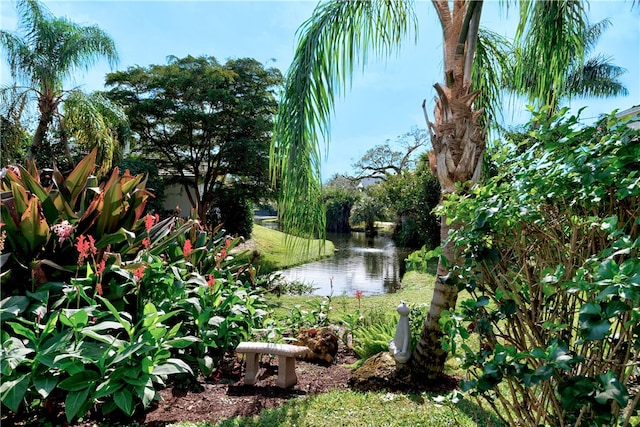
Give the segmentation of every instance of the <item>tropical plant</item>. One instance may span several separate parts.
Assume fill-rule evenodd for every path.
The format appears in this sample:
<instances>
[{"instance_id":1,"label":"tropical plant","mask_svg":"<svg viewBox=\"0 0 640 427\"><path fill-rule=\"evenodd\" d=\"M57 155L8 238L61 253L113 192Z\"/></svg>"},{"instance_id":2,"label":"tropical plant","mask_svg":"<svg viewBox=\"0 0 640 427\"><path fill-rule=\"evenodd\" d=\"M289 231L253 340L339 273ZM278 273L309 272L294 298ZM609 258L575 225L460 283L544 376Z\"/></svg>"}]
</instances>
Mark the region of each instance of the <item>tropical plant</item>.
<instances>
[{"instance_id":1,"label":"tropical plant","mask_svg":"<svg viewBox=\"0 0 640 427\"><path fill-rule=\"evenodd\" d=\"M630 381L639 374L637 362L640 356L640 238L638 231L640 212L640 133L611 115L594 126L579 128L577 117L564 117L565 110L549 118L544 110L534 115L534 127L520 143L530 147L528 151L516 156L516 147L507 143L513 152L499 157L505 170L468 194L453 194L443 205L450 220L465 224L456 230L453 241L463 254L464 264L452 271L454 285L471 291L472 298L462 301L458 312L446 312L440 320L449 336L445 347L455 351L462 337L463 367L469 375L461 388L486 401L508 425L612 425L621 422L627 425L640 399L638 392L628 407ZM472 335L479 348L466 341Z\"/></svg>"},{"instance_id":2,"label":"tropical plant","mask_svg":"<svg viewBox=\"0 0 640 427\"><path fill-rule=\"evenodd\" d=\"M521 2L521 14L527 18L521 21L516 37L516 53L509 72L510 79L505 79L508 88L518 94L527 96L537 107L550 106L549 114L557 112L563 103L574 97L609 97L627 94L627 90L618 79L626 70L613 64L610 57L599 55L586 57L594 48L600 36L612 24L607 19L592 25L587 24L577 32L569 31L550 34L542 30L546 27L570 28L573 18L571 14L572 5L568 2ZM572 42L567 38L577 38L583 39L583 46L577 45L577 52L566 48ZM552 64L554 52L560 52L565 57L556 64ZM558 67L556 72L550 74L545 71L546 67Z\"/></svg>"},{"instance_id":3,"label":"tropical plant","mask_svg":"<svg viewBox=\"0 0 640 427\"><path fill-rule=\"evenodd\" d=\"M99 147L100 173L106 174L117 155L121 138L126 137L128 122L122 110L99 94L88 95L77 89L65 90L64 86L77 70L86 69L104 57L112 66L118 60L113 40L102 30L96 26L82 26L62 18L54 17L44 5L36 0L19 0L17 4L19 19L19 33L0 30L0 44L4 50L13 78L26 86L14 86L10 88L12 94L19 99L14 102L21 104L27 100L36 104L38 109L38 123L26 157L30 160L37 159L40 164L51 164L50 145L52 126L57 123L57 132L65 159L71 166L75 165L68 145L71 137L78 146L89 149ZM9 95L6 88L2 95Z\"/></svg>"},{"instance_id":4,"label":"tropical plant","mask_svg":"<svg viewBox=\"0 0 640 427\"><path fill-rule=\"evenodd\" d=\"M1 261L7 270L3 272L3 295L24 294L25 290L34 291L38 285L56 277L67 278L76 270L78 256L73 247L73 236L90 235L96 242L96 248L101 251L122 252L122 256L134 250L142 244L141 236L137 241L131 231L143 226L141 220L148 195L142 175L134 177L127 173L120 177L116 167L108 180L99 184L93 174L98 149L94 149L65 178L55 165L51 172L41 173L32 162L28 162L26 167L17 166L4 171L0 185L1 196L0 209L3 221L4 244ZM168 221L155 229L157 234L169 226ZM44 186L44 180L51 183Z\"/></svg>"},{"instance_id":5,"label":"tropical plant","mask_svg":"<svg viewBox=\"0 0 640 427\"><path fill-rule=\"evenodd\" d=\"M386 56L402 43L411 29L416 29L417 25L411 2L371 1L352 2L330 1L320 4L301 28L299 44L287 78L287 83L276 121L276 130L272 145L272 172L281 186L280 216L285 229L308 235L322 235L325 223L323 212L318 206L321 201L319 135L328 136L330 115L335 98L340 93L360 57L364 63L370 50ZM464 183L479 182L485 147L486 120L478 102L480 83L471 76L485 75L474 64L504 63L479 57L488 49L478 49L480 16L483 1L460 1L433 1L443 32L443 84L434 85L437 94L434 123L428 122L433 152L433 168L437 173L444 200ZM455 306L458 290L447 283L449 268L458 262L453 246L445 241L438 271L434 294L421 339L412 356L413 368L420 378L433 378L442 372L447 355L440 345L441 331L438 321L442 312ZM563 14L550 14L556 21L533 28L547 35L540 39L558 37L561 43L544 47L552 58L545 66L537 69L548 73L554 81L564 81L569 64L583 57L585 15L583 3L570 1L552 2L523 2L536 8L559 10ZM463 224L449 222L443 218L441 222L441 237ZM527 18L533 7L523 9L522 19ZM564 16L571 16L572 20L564 20Z\"/></svg>"}]
</instances>

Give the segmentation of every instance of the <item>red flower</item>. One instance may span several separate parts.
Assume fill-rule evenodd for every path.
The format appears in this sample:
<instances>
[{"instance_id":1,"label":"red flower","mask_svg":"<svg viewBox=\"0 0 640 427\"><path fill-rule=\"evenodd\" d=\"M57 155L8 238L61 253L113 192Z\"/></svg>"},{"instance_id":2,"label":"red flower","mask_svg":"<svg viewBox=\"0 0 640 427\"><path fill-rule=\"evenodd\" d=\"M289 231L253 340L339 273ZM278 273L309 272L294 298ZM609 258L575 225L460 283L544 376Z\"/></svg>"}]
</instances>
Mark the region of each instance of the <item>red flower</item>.
<instances>
[{"instance_id":1,"label":"red flower","mask_svg":"<svg viewBox=\"0 0 640 427\"><path fill-rule=\"evenodd\" d=\"M145 218L145 228L147 232L149 232L153 226L155 222L155 217L149 214L147 214Z\"/></svg>"},{"instance_id":2,"label":"red flower","mask_svg":"<svg viewBox=\"0 0 640 427\"><path fill-rule=\"evenodd\" d=\"M355 297L358 301L359 300L362 298L363 293L364 292L360 290L356 290L355 293Z\"/></svg>"},{"instance_id":3,"label":"red flower","mask_svg":"<svg viewBox=\"0 0 640 427\"><path fill-rule=\"evenodd\" d=\"M137 269L133 271L134 276L139 280L140 280L144 277L145 271L145 270L144 266L142 266Z\"/></svg>"},{"instance_id":4,"label":"red flower","mask_svg":"<svg viewBox=\"0 0 640 427\"><path fill-rule=\"evenodd\" d=\"M211 288L215 285L216 281L216 280L212 274L208 274L207 277L207 285Z\"/></svg>"},{"instance_id":5,"label":"red flower","mask_svg":"<svg viewBox=\"0 0 640 427\"><path fill-rule=\"evenodd\" d=\"M105 270L106 262L103 258L96 266L96 271L97 275L101 276Z\"/></svg>"},{"instance_id":6,"label":"red flower","mask_svg":"<svg viewBox=\"0 0 640 427\"><path fill-rule=\"evenodd\" d=\"M100 296L102 296L103 295L103 291L101 283L97 283L96 286L96 293Z\"/></svg>"},{"instance_id":7,"label":"red flower","mask_svg":"<svg viewBox=\"0 0 640 427\"><path fill-rule=\"evenodd\" d=\"M145 247L143 248L147 248L149 247L151 242L149 238L148 237L144 239L143 238L142 245Z\"/></svg>"},{"instance_id":8,"label":"red flower","mask_svg":"<svg viewBox=\"0 0 640 427\"><path fill-rule=\"evenodd\" d=\"M81 266L84 261L90 254L94 256L97 252L95 245L95 240L90 234L86 240L84 235L80 235L76 240L76 244L75 246L79 254L78 262Z\"/></svg>"},{"instance_id":9,"label":"red flower","mask_svg":"<svg viewBox=\"0 0 640 427\"><path fill-rule=\"evenodd\" d=\"M184 244L183 251L183 253L184 257L188 257L192 252L192 246L191 241L187 239Z\"/></svg>"}]
</instances>

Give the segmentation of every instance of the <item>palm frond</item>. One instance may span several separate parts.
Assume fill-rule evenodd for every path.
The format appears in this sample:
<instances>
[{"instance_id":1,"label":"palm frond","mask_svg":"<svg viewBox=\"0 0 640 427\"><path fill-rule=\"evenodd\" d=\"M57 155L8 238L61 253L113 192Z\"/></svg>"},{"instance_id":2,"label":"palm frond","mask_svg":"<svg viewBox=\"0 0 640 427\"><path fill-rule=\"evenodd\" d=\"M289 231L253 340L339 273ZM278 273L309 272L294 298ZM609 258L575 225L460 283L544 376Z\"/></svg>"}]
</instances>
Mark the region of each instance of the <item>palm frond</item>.
<instances>
[{"instance_id":1,"label":"palm frond","mask_svg":"<svg viewBox=\"0 0 640 427\"><path fill-rule=\"evenodd\" d=\"M472 79L474 90L480 90L480 94L475 102L476 109L482 108L489 114L482 117L493 117L502 119L503 79L504 74L508 71L513 59L513 47L509 41L504 37L490 30L480 28L478 38L473 68Z\"/></svg>"},{"instance_id":2,"label":"palm frond","mask_svg":"<svg viewBox=\"0 0 640 427\"><path fill-rule=\"evenodd\" d=\"M326 148L329 142L330 119L336 96L343 94L357 64L366 65L369 51L383 58L396 50L411 30L417 31L417 24L411 2L383 0L356 1L350 2L332 0L318 6L310 19L303 24L298 33L299 41L292 65L287 75L284 95L279 107L271 149L271 168L272 178L280 187L280 220L286 230L292 233L305 236L325 236L324 210L321 201L321 158L320 135L324 138Z\"/></svg>"},{"instance_id":3,"label":"palm frond","mask_svg":"<svg viewBox=\"0 0 640 427\"><path fill-rule=\"evenodd\" d=\"M521 93L528 95L529 100L540 105L551 105L553 110L563 95L564 84L571 67L580 67L584 59L586 33L588 26L583 2L575 0L557 0L555 1L522 1L521 6L521 15L516 37L516 44L523 46L520 60L514 71L514 83Z\"/></svg>"},{"instance_id":4,"label":"palm frond","mask_svg":"<svg viewBox=\"0 0 640 427\"><path fill-rule=\"evenodd\" d=\"M612 64L612 58L604 55L597 55L599 56L589 58L583 67L577 69L567 78L565 93L580 97L603 97L624 96L628 95L628 89L617 79L622 75L628 71L621 67Z\"/></svg>"}]
</instances>

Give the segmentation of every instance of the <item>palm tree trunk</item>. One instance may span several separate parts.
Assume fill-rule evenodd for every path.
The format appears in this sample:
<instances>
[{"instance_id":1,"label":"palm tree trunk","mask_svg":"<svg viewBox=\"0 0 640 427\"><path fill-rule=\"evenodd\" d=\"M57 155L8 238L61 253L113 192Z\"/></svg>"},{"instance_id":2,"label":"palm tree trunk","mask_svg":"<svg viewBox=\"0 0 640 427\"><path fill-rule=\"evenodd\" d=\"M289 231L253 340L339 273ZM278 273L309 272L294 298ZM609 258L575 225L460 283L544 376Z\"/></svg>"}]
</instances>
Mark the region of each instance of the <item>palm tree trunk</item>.
<instances>
[{"instance_id":1,"label":"palm tree trunk","mask_svg":"<svg viewBox=\"0 0 640 427\"><path fill-rule=\"evenodd\" d=\"M34 134L31 145L28 151L27 156L27 160L32 161L36 158L36 156L40 149L46 137L47 132L51 123L53 119L53 112L42 112L38 122L38 125Z\"/></svg>"},{"instance_id":2,"label":"palm tree trunk","mask_svg":"<svg viewBox=\"0 0 640 427\"><path fill-rule=\"evenodd\" d=\"M436 124L429 123L434 151L433 158L436 164L432 166L439 178L443 200L456 190L456 183L477 182L482 162L486 138L486 133L479 120L484 111L474 111L473 102L478 94L460 84L451 88L444 88L439 85L434 85L440 97L436 101ZM447 223L445 216L441 219L441 240L443 244L443 252L438 265L432 301L422 329L419 341L411 359L414 379L434 379L443 372L447 354L442 348L440 340L442 336L439 320L443 311L454 309L458 291L456 286L446 282L449 272L442 260L446 259L446 265L457 265L458 261L453 245L448 242L448 233L460 225Z\"/></svg>"}]
</instances>

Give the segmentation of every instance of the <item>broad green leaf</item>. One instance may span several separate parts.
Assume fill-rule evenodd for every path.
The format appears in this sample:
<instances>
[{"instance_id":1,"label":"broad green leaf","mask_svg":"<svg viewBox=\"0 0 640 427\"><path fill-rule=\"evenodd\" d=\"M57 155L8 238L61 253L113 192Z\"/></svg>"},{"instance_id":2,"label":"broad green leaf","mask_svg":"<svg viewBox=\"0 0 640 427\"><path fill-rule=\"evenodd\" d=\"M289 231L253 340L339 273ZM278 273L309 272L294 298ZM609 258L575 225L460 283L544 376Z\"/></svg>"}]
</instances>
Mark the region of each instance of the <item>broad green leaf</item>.
<instances>
[{"instance_id":1,"label":"broad green leaf","mask_svg":"<svg viewBox=\"0 0 640 427\"><path fill-rule=\"evenodd\" d=\"M201 340L196 337L192 336L185 336L187 337L183 337L170 340L167 341L166 344L174 348L184 348L188 347L193 344L200 341Z\"/></svg>"},{"instance_id":2,"label":"broad green leaf","mask_svg":"<svg viewBox=\"0 0 640 427\"><path fill-rule=\"evenodd\" d=\"M31 328L29 328L20 323L10 322L6 322L11 328L14 332L16 334L26 338L30 341L36 341L36 336L34 330Z\"/></svg>"},{"instance_id":3,"label":"broad green leaf","mask_svg":"<svg viewBox=\"0 0 640 427\"><path fill-rule=\"evenodd\" d=\"M105 248L109 245L114 245L126 241L132 243L136 237L134 233L125 229L121 227L117 232L103 235L100 239L95 245L97 249Z\"/></svg>"},{"instance_id":4,"label":"broad green leaf","mask_svg":"<svg viewBox=\"0 0 640 427\"><path fill-rule=\"evenodd\" d=\"M97 155L97 148L94 148L91 152L80 161L74 169L67 177L64 182L64 186L68 189L71 199L68 201L74 206L78 197L85 188L88 178L95 168L95 163Z\"/></svg>"},{"instance_id":5,"label":"broad green leaf","mask_svg":"<svg viewBox=\"0 0 640 427\"><path fill-rule=\"evenodd\" d=\"M30 250L36 252L46 242L49 237L50 231L46 220L40 213L40 208L39 201L35 198L31 198L27 208L22 215L20 225L20 230L27 241L29 245Z\"/></svg>"},{"instance_id":6,"label":"broad green leaf","mask_svg":"<svg viewBox=\"0 0 640 427\"><path fill-rule=\"evenodd\" d=\"M58 385L58 387L64 390L71 391L78 391L90 387L100 379L100 374L94 371L88 370L84 370L77 373L62 381Z\"/></svg>"},{"instance_id":7,"label":"broad green leaf","mask_svg":"<svg viewBox=\"0 0 640 427\"><path fill-rule=\"evenodd\" d=\"M33 383L36 390L43 398L47 398L51 392L56 386L57 382L57 378L47 375L43 377L39 376L34 378Z\"/></svg>"},{"instance_id":8,"label":"broad green leaf","mask_svg":"<svg viewBox=\"0 0 640 427\"><path fill-rule=\"evenodd\" d=\"M114 400L116 404L125 414L130 415L133 413L134 406L132 393L126 389L122 389L114 392Z\"/></svg>"},{"instance_id":9,"label":"broad green leaf","mask_svg":"<svg viewBox=\"0 0 640 427\"><path fill-rule=\"evenodd\" d=\"M2 323L9 319L14 317L26 310L30 303L29 298L25 296L10 296L0 301L0 323Z\"/></svg>"},{"instance_id":10,"label":"broad green leaf","mask_svg":"<svg viewBox=\"0 0 640 427\"><path fill-rule=\"evenodd\" d=\"M65 401L65 411L68 423L70 422L77 416L81 416L85 414L79 414L79 412L86 403L89 396L90 388L85 388L78 391L72 391L67 394Z\"/></svg>"},{"instance_id":11,"label":"broad green leaf","mask_svg":"<svg viewBox=\"0 0 640 427\"><path fill-rule=\"evenodd\" d=\"M8 408L17 413L20 405L28 388L30 381L30 376L26 374L8 382L5 378L0 385L0 399Z\"/></svg>"},{"instance_id":12,"label":"broad green leaf","mask_svg":"<svg viewBox=\"0 0 640 427\"><path fill-rule=\"evenodd\" d=\"M604 389L595 395L595 400L601 404L605 404L610 400L614 400L619 404L621 408L624 408L627 404L629 397L626 387L620 382L612 371L609 371L605 374L600 374L598 378L600 382L604 387Z\"/></svg>"},{"instance_id":13,"label":"broad green leaf","mask_svg":"<svg viewBox=\"0 0 640 427\"><path fill-rule=\"evenodd\" d=\"M154 388L149 386L140 386L136 387L136 391L137 395L141 398L142 402L144 408L147 408L156 397L156 392Z\"/></svg>"},{"instance_id":14,"label":"broad green leaf","mask_svg":"<svg viewBox=\"0 0 640 427\"><path fill-rule=\"evenodd\" d=\"M95 391L93 394L93 399L100 399L106 396L112 395L114 393L119 389L127 385L123 382L113 381L111 377L105 381L101 383L97 386Z\"/></svg>"},{"instance_id":15,"label":"broad green leaf","mask_svg":"<svg viewBox=\"0 0 640 427\"><path fill-rule=\"evenodd\" d=\"M153 373L155 375L168 375L184 373L189 373L193 374L191 368L183 361L179 359L172 358L167 360L165 364L155 366Z\"/></svg>"}]
</instances>

